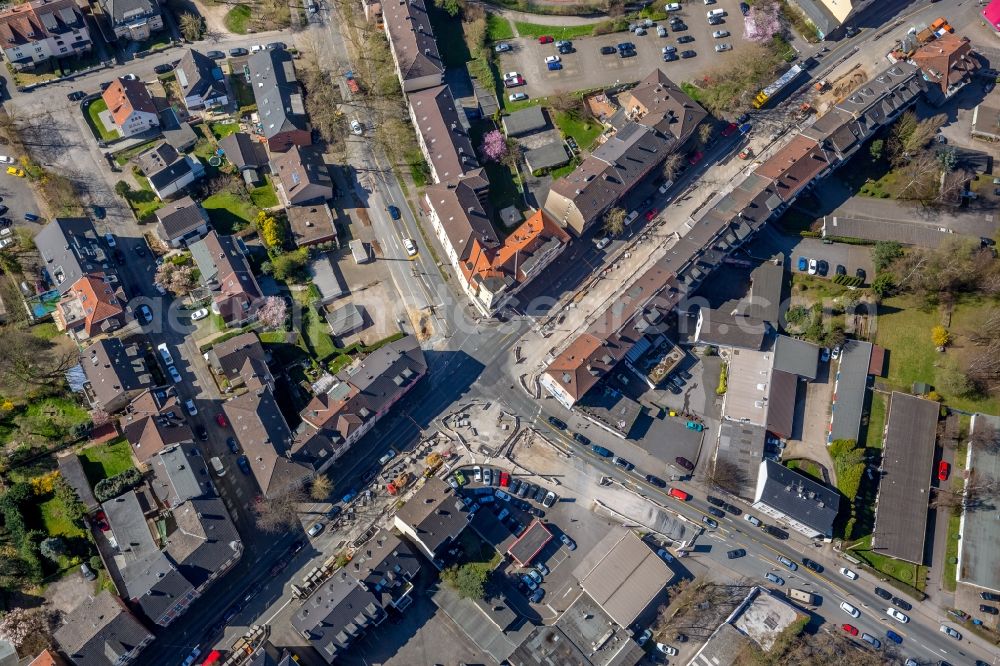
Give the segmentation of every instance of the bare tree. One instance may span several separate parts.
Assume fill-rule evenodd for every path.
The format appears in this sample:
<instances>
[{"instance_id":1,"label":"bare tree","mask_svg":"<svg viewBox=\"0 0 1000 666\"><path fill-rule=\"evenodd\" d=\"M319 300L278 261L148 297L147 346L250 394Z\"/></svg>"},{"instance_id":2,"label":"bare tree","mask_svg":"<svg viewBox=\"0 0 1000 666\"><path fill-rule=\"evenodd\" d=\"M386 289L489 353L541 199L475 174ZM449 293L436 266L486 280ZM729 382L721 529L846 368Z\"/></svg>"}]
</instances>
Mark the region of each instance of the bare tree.
<instances>
[{"instance_id":1,"label":"bare tree","mask_svg":"<svg viewBox=\"0 0 1000 666\"><path fill-rule=\"evenodd\" d=\"M712 124L707 122L701 124L698 128L698 143L703 148L707 147L712 137L714 130Z\"/></svg>"},{"instance_id":2,"label":"bare tree","mask_svg":"<svg viewBox=\"0 0 1000 666\"><path fill-rule=\"evenodd\" d=\"M328 476L324 475L318 475L312 482L310 488L310 497L317 501L323 501L328 498L332 490L333 486Z\"/></svg>"},{"instance_id":3,"label":"bare tree","mask_svg":"<svg viewBox=\"0 0 1000 666\"><path fill-rule=\"evenodd\" d=\"M256 505L257 518L257 527L264 533L276 533L295 528L299 525L299 513L298 508L300 504L306 501L307 497L305 492L300 486L272 499L265 499Z\"/></svg>"},{"instance_id":4,"label":"bare tree","mask_svg":"<svg viewBox=\"0 0 1000 666\"><path fill-rule=\"evenodd\" d=\"M747 473L737 465L729 460L721 459L717 456L712 462L708 474L708 479L713 486L722 490L738 495L747 481Z\"/></svg>"},{"instance_id":5,"label":"bare tree","mask_svg":"<svg viewBox=\"0 0 1000 666\"><path fill-rule=\"evenodd\" d=\"M683 155L677 151L669 154L663 164L662 171L664 178L668 181L673 181L678 174L683 163Z\"/></svg>"},{"instance_id":6,"label":"bare tree","mask_svg":"<svg viewBox=\"0 0 1000 666\"><path fill-rule=\"evenodd\" d=\"M923 203L930 203L939 196L941 171L940 164L930 152L921 150L918 154L911 156L899 170L901 186L897 191L897 198L914 200Z\"/></svg>"},{"instance_id":7,"label":"bare tree","mask_svg":"<svg viewBox=\"0 0 1000 666\"><path fill-rule=\"evenodd\" d=\"M14 395L22 395L28 387L50 386L62 381L67 370L78 362L78 357L74 348L64 352L51 342L44 340L21 328L9 325L0 328L0 339L4 340L0 348L0 387Z\"/></svg>"},{"instance_id":8,"label":"bare tree","mask_svg":"<svg viewBox=\"0 0 1000 666\"><path fill-rule=\"evenodd\" d=\"M974 448L994 454L1000 452L1000 435L991 423L980 417L977 421L975 428L970 437L970 441Z\"/></svg>"},{"instance_id":9,"label":"bare tree","mask_svg":"<svg viewBox=\"0 0 1000 666\"><path fill-rule=\"evenodd\" d=\"M606 212L604 216L604 223L603 227L606 233L612 236L616 236L622 233L624 229L626 214L625 210L619 207L613 207Z\"/></svg>"}]
</instances>

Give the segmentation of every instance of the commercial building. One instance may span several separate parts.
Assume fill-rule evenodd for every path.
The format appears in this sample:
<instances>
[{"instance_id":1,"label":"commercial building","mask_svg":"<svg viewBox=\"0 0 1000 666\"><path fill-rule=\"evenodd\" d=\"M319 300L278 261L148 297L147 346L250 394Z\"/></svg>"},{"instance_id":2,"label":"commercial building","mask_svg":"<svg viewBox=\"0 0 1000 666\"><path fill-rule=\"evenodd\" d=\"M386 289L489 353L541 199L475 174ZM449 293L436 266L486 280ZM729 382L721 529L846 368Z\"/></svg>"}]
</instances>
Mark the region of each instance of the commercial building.
<instances>
[{"instance_id":1,"label":"commercial building","mask_svg":"<svg viewBox=\"0 0 1000 666\"><path fill-rule=\"evenodd\" d=\"M994 592L1000 593L1000 568L996 567L997 555L1000 550L1000 522L996 518L996 512L992 510L964 510L961 515L957 578L959 582ZM970 489L970 485L991 479L1000 479L1000 417L976 413L971 420L970 443L966 460L956 460L954 475L962 467L970 472L964 485L967 493Z\"/></svg>"},{"instance_id":2,"label":"commercial building","mask_svg":"<svg viewBox=\"0 0 1000 666\"><path fill-rule=\"evenodd\" d=\"M106 105L114 125L122 137L127 138L159 126L159 118L156 107L143 81L136 78L118 77L102 92L102 98Z\"/></svg>"},{"instance_id":3,"label":"commercial building","mask_svg":"<svg viewBox=\"0 0 1000 666\"><path fill-rule=\"evenodd\" d=\"M305 110L302 90L296 76L292 55L286 49L265 49L251 55L247 60L260 126L260 132L272 152L285 152L293 146L306 146L311 144L311 135Z\"/></svg>"},{"instance_id":4,"label":"commercial building","mask_svg":"<svg viewBox=\"0 0 1000 666\"><path fill-rule=\"evenodd\" d=\"M444 566L441 556L466 527L470 518L467 507L460 498L453 492L451 487L439 478L433 476L428 478L422 487L398 510L393 519L394 527L421 549L439 570Z\"/></svg>"},{"instance_id":5,"label":"commercial building","mask_svg":"<svg viewBox=\"0 0 1000 666\"><path fill-rule=\"evenodd\" d=\"M0 39L5 60L17 70L29 69L46 62L51 58L66 58L83 54L91 50L92 43L83 13L74 0L34 0L21 4L11 4L0 12Z\"/></svg>"},{"instance_id":6,"label":"commercial building","mask_svg":"<svg viewBox=\"0 0 1000 666\"><path fill-rule=\"evenodd\" d=\"M872 549L883 555L919 564L924 561L924 550L930 490L940 405L936 402L894 391L889 402L872 540Z\"/></svg>"},{"instance_id":7,"label":"commercial building","mask_svg":"<svg viewBox=\"0 0 1000 666\"><path fill-rule=\"evenodd\" d=\"M839 509L840 494L834 489L796 471L769 460L764 460L760 464L756 490L752 506L756 510L801 533L810 538L831 539L833 532L833 524Z\"/></svg>"}]
</instances>

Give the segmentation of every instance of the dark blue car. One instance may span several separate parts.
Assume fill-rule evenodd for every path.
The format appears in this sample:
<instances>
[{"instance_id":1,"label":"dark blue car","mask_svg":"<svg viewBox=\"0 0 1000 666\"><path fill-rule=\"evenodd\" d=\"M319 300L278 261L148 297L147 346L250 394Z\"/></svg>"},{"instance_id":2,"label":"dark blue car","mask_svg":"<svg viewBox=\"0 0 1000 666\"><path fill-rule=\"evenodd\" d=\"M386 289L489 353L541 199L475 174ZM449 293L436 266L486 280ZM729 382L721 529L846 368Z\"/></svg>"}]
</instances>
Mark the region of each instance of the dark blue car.
<instances>
[{"instance_id":1,"label":"dark blue car","mask_svg":"<svg viewBox=\"0 0 1000 666\"><path fill-rule=\"evenodd\" d=\"M388 211L392 220L400 220L401 216L400 209L393 205L388 205Z\"/></svg>"},{"instance_id":2,"label":"dark blue car","mask_svg":"<svg viewBox=\"0 0 1000 666\"><path fill-rule=\"evenodd\" d=\"M548 65L547 66L550 71L560 70L563 68L562 67L561 63L557 62L550 62L546 64Z\"/></svg>"},{"instance_id":3,"label":"dark blue car","mask_svg":"<svg viewBox=\"0 0 1000 666\"><path fill-rule=\"evenodd\" d=\"M592 451L596 454L605 458L609 458L614 455L611 451L601 446L597 445L592 445Z\"/></svg>"},{"instance_id":4,"label":"dark blue car","mask_svg":"<svg viewBox=\"0 0 1000 666\"><path fill-rule=\"evenodd\" d=\"M237 454L239 453L239 447L234 437L230 437L225 441L228 447L232 453Z\"/></svg>"},{"instance_id":5,"label":"dark blue car","mask_svg":"<svg viewBox=\"0 0 1000 666\"><path fill-rule=\"evenodd\" d=\"M892 630L887 630L886 635L892 641L897 644L901 644L903 640L901 636Z\"/></svg>"},{"instance_id":6,"label":"dark blue car","mask_svg":"<svg viewBox=\"0 0 1000 666\"><path fill-rule=\"evenodd\" d=\"M245 455L240 455L237 460L238 466L240 468L241 472L248 476L252 475L251 474L251 470L249 462Z\"/></svg>"}]
</instances>

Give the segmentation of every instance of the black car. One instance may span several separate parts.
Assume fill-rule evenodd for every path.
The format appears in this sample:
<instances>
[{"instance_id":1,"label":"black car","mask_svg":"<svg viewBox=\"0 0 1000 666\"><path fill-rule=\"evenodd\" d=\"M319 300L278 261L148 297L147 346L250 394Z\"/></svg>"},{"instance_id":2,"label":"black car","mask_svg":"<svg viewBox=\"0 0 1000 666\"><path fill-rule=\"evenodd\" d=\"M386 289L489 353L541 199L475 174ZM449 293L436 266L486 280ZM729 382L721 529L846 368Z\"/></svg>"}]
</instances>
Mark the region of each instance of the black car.
<instances>
[{"instance_id":1,"label":"black car","mask_svg":"<svg viewBox=\"0 0 1000 666\"><path fill-rule=\"evenodd\" d=\"M196 427L196 435L200 441L208 441L208 433L204 426L200 425Z\"/></svg>"},{"instance_id":2,"label":"black car","mask_svg":"<svg viewBox=\"0 0 1000 666\"><path fill-rule=\"evenodd\" d=\"M743 557L746 555L746 551L743 549L735 549L727 552L728 559L735 559Z\"/></svg>"},{"instance_id":3,"label":"black car","mask_svg":"<svg viewBox=\"0 0 1000 666\"><path fill-rule=\"evenodd\" d=\"M9 209L6 205L0 204L0 215L3 215L7 213Z\"/></svg>"},{"instance_id":4,"label":"black car","mask_svg":"<svg viewBox=\"0 0 1000 666\"><path fill-rule=\"evenodd\" d=\"M282 42L271 42L266 45L267 50L284 50L287 46Z\"/></svg>"},{"instance_id":5,"label":"black car","mask_svg":"<svg viewBox=\"0 0 1000 666\"><path fill-rule=\"evenodd\" d=\"M710 514L719 518L726 518L726 513L718 508L712 507L708 507L708 511Z\"/></svg>"},{"instance_id":6,"label":"black car","mask_svg":"<svg viewBox=\"0 0 1000 666\"><path fill-rule=\"evenodd\" d=\"M740 2L739 7L741 12L745 17L748 13L750 8L748 4L745 2Z\"/></svg>"},{"instance_id":7,"label":"black car","mask_svg":"<svg viewBox=\"0 0 1000 666\"><path fill-rule=\"evenodd\" d=\"M817 573L821 573L824 569L822 565L808 558L802 558L802 564L807 568Z\"/></svg>"},{"instance_id":8,"label":"black car","mask_svg":"<svg viewBox=\"0 0 1000 666\"><path fill-rule=\"evenodd\" d=\"M619 53L620 57L622 58L626 58L635 57L637 54L635 50L624 50Z\"/></svg>"},{"instance_id":9,"label":"black car","mask_svg":"<svg viewBox=\"0 0 1000 666\"><path fill-rule=\"evenodd\" d=\"M823 276L827 275L829 269L829 265L827 261L823 260L818 260L817 271L819 275Z\"/></svg>"},{"instance_id":10,"label":"black car","mask_svg":"<svg viewBox=\"0 0 1000 666\"><path fill-rule=\"evenodd\" d=\"M301 539L294 541L290 549L292 554L296 554L302 550L305 546L305 540Z\"/></svg>"},{"instance_id":11,"label":"black car","mask_svg":"<svg viewBox=\"0 0 1000 666\"><path fill-rule=\"evenodd\" d=\"M224 51L213 50L207 52L206 55L209 58L213 60L218 60L226 58Z\"/></svg>"},{"instance_id":12,"label":"black car","mask_svg":"<svg viewBox=\"0 0 1000 666\"><path fill-rule=\"evenodd\" d=\"M541 518L545 516L545 512L543 510L536 507L528 507L527 512L536 517Z\"/></svg>"},{"instance_id":13,"label":"black car","mask_svg":"<svg viewBox=\"0 0 1000 666\"><path fill-rule=\"evenodd\" d=\"M913 605L901 598L893 596L892 599L892 603L899 608L908 611L912 610L912 606Z\"/></svg>"},{"instance_id":14,"label":"black car","mask_svg":"<svg viewBox=\"0 0 1000 666\"><path fill-rule=\"evenodd\" d=\"M236 57L245 56L250 52L246 49L241 47L236 47L238 48L233 48L229 50L229 55L232 57Z\"/></svg>"},{"instance_id":15,"label":"black car","mask_svg":"<svg viewBox=\"0 0 1000 666\"><path fill-rule=\"evenodd\" d=\"M681 58L687 59L695 57L697 55L695 51L691 50L685 50L680 53Z\"/></svg>"},{"instance_id":16,"label":"black car","mask_svg":"<svg viewBox=\"0 0 1000 666\"><path fill-rule=\"evenodd\" d=\"M845 266L838 264L837 263L835 271L837 275L846 275L847 271Z\"/></svg>"},{"instance_id":17,"label":"black car","mask_svg":"<svg viewBox=\"0 0 1000 666\"><path fill-rule=\"evenodd\" d=\"M979 607L980 612L981 612L993 615L997 615L999 610L995 607L981 604Z\"/></svg>"},{"instance_id":18,"label":"black car","mask_svg":"<svg viewBox=\"0 0 1000 666\"><path fill-rule=\"evenodd\" d=\"M864 269L862 268L858 268L855 273L856 277L864 281L866 280L866 273Z\"/></svg>"},{"instance_id":19,"label":"black car","mask_svg":"<svg viewBox=\"0 0 1000 666\"><path fill-rule=\"evenodd\" d=\"M688 471L693 471L694 467L695 467L693 463L687 459L681 456L675 458L676 464L684 469Z\"/></svg>"},{"instance_id":20,"label":"black car","mask_svg":"<svg viewBox=\"0 0 1000 666\"><path fill-rule=\"evenodd\" d=\"M88 95L82 91L75 91L68 94L67 97L70 101L78 101L83 99Z\"/></svg>"},{"instance_id":21,"label":"black car","mask_svg":"<svg viewBox=\"0 0 1000 666\"><path fill-rule=\"evenodd\" d=\"M723 507L727 512L738 517L743 515L743 511L734 505L726 503Z\"/></svg>"},{"instance_id":22,"label":"black car","mask_svg":"<svg viewBox=\"0 0 1000 666\"><path fill-rule=\"evenodd\" d=\"M635 47L634 43L628 42L622 42L617 45L617 49L620 51L627 51L631 50L634 51L636 47Z\"/></svg>"},{"instance_id":23,"label":"black car","mask_svg":"<svg viewBox=\"0 0 1000 666\"><path fill-rule=\"evenodd\" d=\"M695 37L688 35L684 35L679 37L678 37L676 41L681 44L695 42Z\"/></svg>"},{"instance_id":24,"label":"black car","mask_svg":"<svg viewBox=\"0 0 1000 666\"><path fill-rule=\"evenodd\" d=\"M552 416L548 417L548 422L554 427L560 430L566 430L569 426L563 421L555 417Z\"/></svg>"},{"instance_id":25,"label":"black car","mask_svg":"<svg viewBox=\"0 0 1000 666\"><path fill-rule=\"evenodd\" d=\"M983 600L988 601L1000 601L1000 594L989 592L981 592L980 595Z\"/></svg>"},{"instance_id":26,"label":"black car","mask_svg":"<svg viewBox=\"0 0 1000 666\"><path fill-rule=\"evenodd\" d=\"M585 446L589 446L591 444L591 440L585 436L579 433L573 433L573 439L579 443Z\"/></svg>"},{"instance_id":27,"label":"black car","mask_svg":"<svg viewBox=\"0 0 1000 666\"><path fill-rule=\"evenodd\" d=\"M159 74L165 74L173 70L173 66L168 63L164 63L154 67L154 73Z\"/></svg>"},{"instance_id":28,"label":"black car","mask_svg":"<svg viewBox=\"0 0 1000 666\"><path fill-rule=\"evenodd\" d=\"M559 54L569 54L574 52L576 50L571 46L565 45L561 46L557 49Z\"/></svg>"},{"instance_id":29,"label":"black car","mask_svg":"<svg viewBox=\"0 0 1000 666\"><path fill-rule=\"evenodd\" d=\"M102 92L106 90L110 86L112 82L110 81L105 81L107 82L102 82L99 87Z\"/></svg>"},{"instance_id":30,"label":"black car","mask_svg":"<svg viewBox=\"0 0 1000 666\"><path fill-rule=\"evenodd\" d=\"M113 252L113 257L116 263L120 264L124 264L126 260L124 253L120 248L116 248Z\"/></svg>"},{"instance_id":31,"label":"black car","mask_svg":"<svg viewBox=\"0 0 1000 666\"><path fill-rule=\"evenodd\" d=\"M713 529L718 527L718 523L713 519L703 515L702 522L708 526Z\"/></svg>"},{"instance_id":32,"label":"black car","mask_svg":"<svg viewBox=\"0 0 1000 666\"><path fill-rule=\"evenodd\" d=\"M600 55L608 55L616 53L616 49L611 46L604 46L600 48Z\"/></svg>"},{"instance_id":33,"label":"black car","mask_svg":"<svg viewBox=\"0 0 1000 666\"><path fill-rule=\"evenodd\" d=\"M874 593L881 598L887 600L893 599L891 593L884 589L879 587L874 587Z\"/></svg>"},{"instance_id":34,"label":"black car","mask_svg":"<svg viewBox=\"0 0 1000 666\"><path fill-rule=\"evenodd\" d=\"M782 540L787 540L789 536L788 532L774 526L769 525L765 525L760 528L768 534L773 537Z\"/></svg>"},{"instance_id":35,"label":"black car","mask_svg":"<svg viewBox=\"0 0 1000 666\"><path fill-rule=\"evenodd\" d=\"M688 27L684 22L680 22L676 24L671 24L672 29L676 32L686 31Z\"/></svg>"},{"instance_id":36,"label":"black car","mask_svg":"<svg viewBox=\"0 0 1000 666\"><path fill-rule=\"evenodd\" d=\"M617 466L627 471L634 469L634 464L624 458L619 456L615 456L612 462Z\"/></svg>"},{"instance_id":37,"label":"black car","mask_svg":"<svg viewBox=\"0 0 1000 666\"><path fill-rule=\"evenodd\" d=\"M724 500L713 496L707 496L706 499L707 502L715 506L720 507L724 506L725 504Z\"/></svg>"},{"instance_id":38,"label":"black car","mask_svg":"<svg viewBox=\"0 0 1000 666\"><path fill-rule=\"evenodd\" d=\"M338 517L343 511L343 507L340 505L333 505L326 513L325 515L327 519L332 520Z\"/></svg>"},{"instance_id":39,"label":"black car","mask_svg":"<svg viewBox=\"0 0 1000 666\"><path fill-rule=\"evenodd\" d=\"M147 256L148 252L144 244L140 243L134 247L134 251L137 256L143 257Z\"/></svg>"},{"instance_id":40,"label":"black car","mask_svg":"<svg viewBox=\"0 0 1000 666\"><path fill-rule=\"evenodd\" d=\"M104 207L97 205L92 205L91 210L95 218L99 220L102 220L106 218L106 210Z\"/></svg>"},{"instance_id":41,"label":"black car","mask_svg":"<svg viewBox=\"0 0 1000 666\"><path fill-rule=\"evenodd\" d=\"M676 53L664 53L662 57L664 62L670 62L674 61L679 60L679 58Z\"/></svg>"},{"instance_id":42,"label":"black car","mask_svg":"<svg viewBox=\"0 0 1000 666\"><path fill-rule=\"evenodd\" d=\"M12 221L10 218L6 217L0 217L0 228L6 228L12 225Z\"/></svg>"},{"instance_id":43,"label":"black car","mask_svg":"<svg viewBox=\"0 0 1000 666\"><path fill-rule=\"evenodd\" d=\"M536 489L532 497L533 500L539 503L543 501L545 496L547 492L543 487L539 486Z\"/></svg>"},{"instance_id":44,"label":"black car","mask_svg":"<svg viewBox=\"0 0 1000 666\"><path fill-rule=\"evenodd\" d=\"M647 483L658 488L667 488L667 482L657 476L650 474L646 474L646 483Z\"/></svg>"}]
</instances>

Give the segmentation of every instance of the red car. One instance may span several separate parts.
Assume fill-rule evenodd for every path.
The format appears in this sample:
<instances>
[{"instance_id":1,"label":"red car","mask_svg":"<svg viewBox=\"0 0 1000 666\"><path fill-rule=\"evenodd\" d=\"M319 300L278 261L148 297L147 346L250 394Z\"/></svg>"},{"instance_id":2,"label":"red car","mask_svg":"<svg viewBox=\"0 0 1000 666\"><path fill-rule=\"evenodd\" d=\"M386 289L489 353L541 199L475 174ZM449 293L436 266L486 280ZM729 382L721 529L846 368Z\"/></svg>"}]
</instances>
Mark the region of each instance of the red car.
<instances>
[{"instance_id":1,"label":"red car","mask_svg":"<svg viewBox=\"0 0 1000 666\"><path fill-rule=\"evenodd\" d=\"M950 466L947 462L942 460L939 464L937 477L941 481L945 481L949 478Z\"/></svg>"},{"instance_id":2,"label":"red car","mask_svg":"<svg viewBox=\"0 0 1000 666\"><path fill-rule=\"evenodd\" d=\"M501 472L500 479L500 487L505 488L509 487L509 483L510 481L508 472Z\"/></svg>"},{"instance_id":3,"label":"red car","mask_svg":"<svg viewBox=\"0 0 1000 666\"><path fill-rule=\"evenodd\" d=\"M691 165L697 165L701 161L703 157L703 153L701 151L697 151L691 155L688 160Z\"/></svg>"},{"instance_id":4,"label":"red car","mask_svg":"<svg viewBox=\"0 0 1000 666\"><path fill-rule=\"evenodd\" d=\"M552 43L554 40L552 36L544 35L538 38L539 43L541 44L545 44Z\"/></svg>"},{"instance_id":5,"label":"red car","mask_svg":"<svg viewBox=\"0 0 1000 666\"><path fill-rule=\"evenodd\" d=\"M652 221L658 213L658 209L655 207L646 212L645 217L646 221Z\"/></svg>"},{"instance_id":6,"label":"red car","mask_svg":"<svg viewBox=\"0 0 1000 666\"><path fill-rule=\"evenodd\" d=\"M217 424L221 427L227 427L228 423L224 414L222 413L217 413L215 417Z\"/></svg>"},{"instance_id":7,"label":"red car","mask_svg":"<svg viewBox=\"0 0 1000 666\"><path fill-rule=\"evenodd\" d=\"M857 628L849 624L845 624L841 626L843 630L853 636L857 636L859 632Z\"/></svg>"},{"instance_id":8,"label":"red car","mask_svg":"<svg viewBox=\"0 0 1000 666\"><path fill-rule=\"evenodd\" d=\"M670 488L669 493L672 496L682 501L686 501L690 499L690 495L684 491L676 488Z\"/></svg>"},{"instance_id":9,"label":"red car","mask_svg":"<svg viewBox=\"0 0 1000 666\"><path fill-rule=\"evenodd\" d=\"M730 123L722 132L722 136L727 137L731 136L735 132L737 131L738 127L735 123Z\"/></svg>"}]
</instances>

